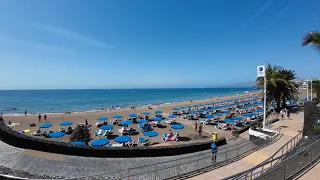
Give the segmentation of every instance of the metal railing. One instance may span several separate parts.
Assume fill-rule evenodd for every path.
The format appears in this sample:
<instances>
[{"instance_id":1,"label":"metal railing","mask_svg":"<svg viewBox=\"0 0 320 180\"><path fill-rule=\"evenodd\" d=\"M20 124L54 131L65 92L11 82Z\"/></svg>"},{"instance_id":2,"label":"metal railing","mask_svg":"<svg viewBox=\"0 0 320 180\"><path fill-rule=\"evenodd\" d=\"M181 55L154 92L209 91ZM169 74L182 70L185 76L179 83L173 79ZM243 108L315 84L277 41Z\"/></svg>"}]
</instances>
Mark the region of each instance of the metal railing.
<instances>
[{"instance_id":1,"label":"metal railing","mask_svg":"<svg viewBox=\"0 0 320 180\"><path fill-rule=\"evenodd\" d=\"M290 179L291 179L295 177L300 174L303 170L316 162L320 157L320 139L318 139L310 145L306 147L304 147L293 155L287 158L280 163L264 171L265 173L260 174L250 179L266 180L273 179L281 180ZM268 164L272 163L272 161L264 164L264 166Z\"/></svg>"},{"instance_id":2,"label":"metal railing","mask_svg":"<svg viewBox=\"0 0 320 180\"><path fill-rule=\"evenodd\" d=\"M251 179L263 173L271 167L276 165L279 162L284 159L295 146L303 139L303 135L302 132L299 132L298 134L289 141L286 143L276 152L271 156L267 159L258 165L248 170L234 175L229 177L225 178L225 180L230 179L234 180L243 179ZM267 162L272 162L270 163L264 164Z\"/></svg>"},{"instance_id":3,"label":"metal railing","mask_svg":"<svg viewBox=\"0 0 320 180\"><path fill-rule=\"evenodd\" d=\"M218 166L216 167L221 167L225 163L232 162L243 156L248 153L266 146L272 143L276 140L278 136L275 136L266 140L258 138L250 141L246 141L242 143L219 149L216 155L216 163L212 162L212 154L209 149L208 151L191 156L170 161L162 162L151 164L145 166L135 167L128 169L120 171L112 172L106 172L102 174L95 175L83 177L73 178L68 179L118 179L143 180L160 180L172 178L176 178L185 174L199 171L208 168Z\"/></svg>"}]
</instances>

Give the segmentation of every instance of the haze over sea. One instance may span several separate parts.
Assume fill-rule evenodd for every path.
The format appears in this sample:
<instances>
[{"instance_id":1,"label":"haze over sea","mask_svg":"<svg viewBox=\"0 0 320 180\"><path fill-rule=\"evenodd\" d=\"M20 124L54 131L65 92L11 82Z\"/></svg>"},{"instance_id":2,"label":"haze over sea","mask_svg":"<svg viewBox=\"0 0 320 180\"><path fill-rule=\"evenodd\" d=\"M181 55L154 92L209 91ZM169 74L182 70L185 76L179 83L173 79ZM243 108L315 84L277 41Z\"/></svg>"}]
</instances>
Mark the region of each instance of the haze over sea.
<instances>
[{"instance_id":1,"label":"haze over sea","mask_svg":"<svg viewBox=\"0 0 320 180\"><path fill-rule=\"evenodd\" d=\"M0 91L0 111L5 114L18 115L23 114L26 109L30 113L62 113L70 111L72 112L91 111L95 111L102 108L111 108L112 106L127 107L131 105L140 106L148 104L161 104L185 101L192 99L193 100L205 99L211 97L218 97L238 94L242 94L246 91L253 91L256 89L250 88L181 88L177 89L172 88L168 89L102 89L78 90L6 90Z\"/></svg>"}]
</instances>

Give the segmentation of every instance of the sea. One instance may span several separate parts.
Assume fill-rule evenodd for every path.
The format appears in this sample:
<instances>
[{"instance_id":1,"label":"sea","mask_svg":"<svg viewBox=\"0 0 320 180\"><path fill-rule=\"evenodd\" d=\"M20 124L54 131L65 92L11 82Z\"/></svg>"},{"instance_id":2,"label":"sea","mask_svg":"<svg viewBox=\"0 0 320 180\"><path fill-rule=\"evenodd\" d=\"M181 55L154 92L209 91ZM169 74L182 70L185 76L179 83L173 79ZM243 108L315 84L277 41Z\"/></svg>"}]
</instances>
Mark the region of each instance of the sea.
<instances>
[{"instance_id":1,"label":"sea","mask_svg":"<svg viewBox=\"0 0 320 180\"><path fill-rule=\"evenodd\" d=\"M46 113L51 114L58 113L73 112L96 111L100 109L107 109L113 107L128 107L132 105L139 106L162 104L169 104L182 101L206 99L212 97L218 97L245 93L247 91L257 91L253 88L183 88L177 89L171 88L173 89L101 89L79 90L0 90L0 111L6 115L19 115L24 114L25 110L27 110L29 114Z\"/></svg>"}]
</instances>

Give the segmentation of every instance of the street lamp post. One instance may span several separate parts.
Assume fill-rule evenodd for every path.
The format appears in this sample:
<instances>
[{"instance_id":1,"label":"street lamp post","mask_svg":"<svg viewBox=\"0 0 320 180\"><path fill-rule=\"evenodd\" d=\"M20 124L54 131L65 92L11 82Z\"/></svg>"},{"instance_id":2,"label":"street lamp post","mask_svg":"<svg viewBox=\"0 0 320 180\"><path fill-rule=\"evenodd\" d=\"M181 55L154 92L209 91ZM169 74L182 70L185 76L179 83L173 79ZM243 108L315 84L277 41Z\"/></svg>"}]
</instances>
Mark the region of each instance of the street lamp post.
<instances>
[{"instance_id":1,"label":"street lamp post","mask_svg":"<svg viewBox=\"0 0 320 180\"><path fill-rule=\"evenodd\" d=\"M308 81L309 78L307 74L307 82L306 80L307 86L307 101L309 101L309 79Z\"/></svg>"},{"instance_id":2,"label":"street lamp post","mask_svg":"<svg viewBox=\"0 0 320 180\"><path fill-rule=\"evenodd\" d=\"M311 93L310 91L311 95L311 98L310 98L312 102L313 96L313 90L312 79L312 75L311 77Z\"/></svg>"}]
</instances>

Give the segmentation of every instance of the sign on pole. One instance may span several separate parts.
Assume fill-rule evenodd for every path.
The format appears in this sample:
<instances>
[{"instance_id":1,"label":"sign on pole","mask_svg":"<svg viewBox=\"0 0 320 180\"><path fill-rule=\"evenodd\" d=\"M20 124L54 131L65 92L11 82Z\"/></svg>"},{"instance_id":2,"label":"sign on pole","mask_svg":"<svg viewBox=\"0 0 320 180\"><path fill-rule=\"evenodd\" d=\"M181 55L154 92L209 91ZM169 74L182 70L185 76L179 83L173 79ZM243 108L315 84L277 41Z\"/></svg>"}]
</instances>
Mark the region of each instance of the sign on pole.
<instances>
[{"instance_id":1,"label":"sign on pole","mask_svg":"<svg viewBox=\"0 0 320 180\"><path fill-rule=\"evenodd\" d=\"M257 77L265 77L265 66L263 65L261 66L257 66Z\"/></svg>"}]
</instances>

